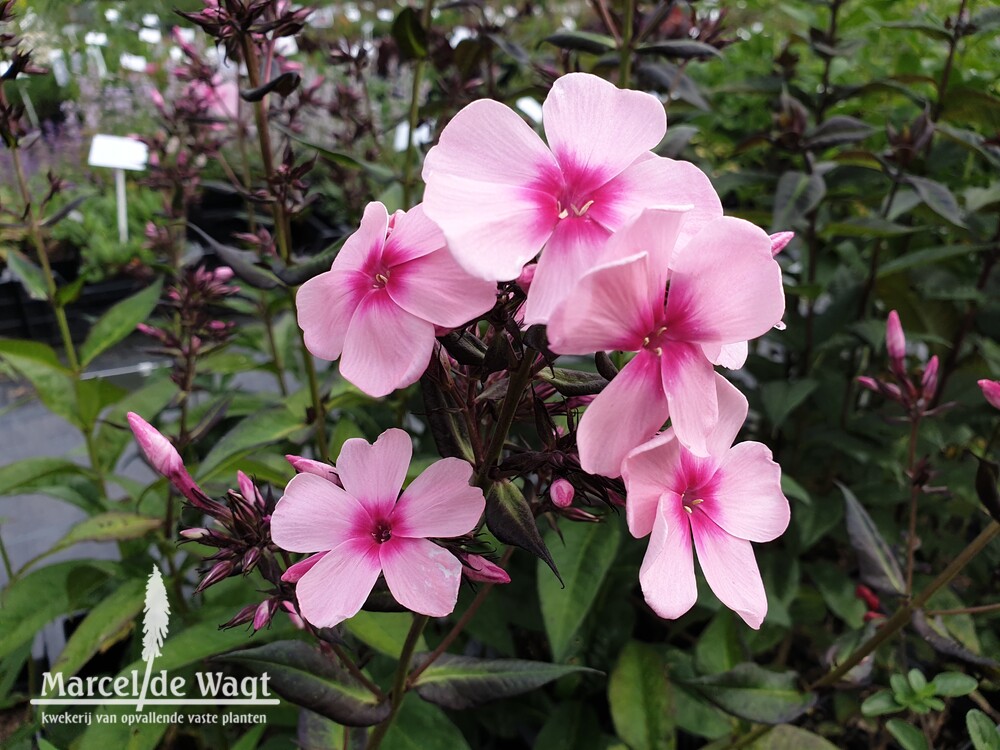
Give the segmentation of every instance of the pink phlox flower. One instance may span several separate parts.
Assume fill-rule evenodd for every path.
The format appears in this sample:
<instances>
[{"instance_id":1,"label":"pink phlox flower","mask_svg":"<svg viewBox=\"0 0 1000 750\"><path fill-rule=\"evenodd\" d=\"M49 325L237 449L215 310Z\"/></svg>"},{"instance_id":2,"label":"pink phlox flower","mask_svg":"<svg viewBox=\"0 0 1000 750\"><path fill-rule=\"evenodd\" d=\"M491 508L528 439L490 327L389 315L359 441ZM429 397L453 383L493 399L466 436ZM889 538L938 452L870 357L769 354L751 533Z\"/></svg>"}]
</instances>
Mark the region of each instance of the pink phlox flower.
<instances>
[{"instance_id":1,"label":"pink phlox flower","mask_svg":"<svg viewBox=\"0 0 1000 750\"><path fill-rule=\"evenodd\" d=\"M496 297L496 284L469 276L447 251L441 231L427 219L421 206L395 214L391 228L385 205L375 202L367 205L359 230L348 238L329 271L312 278L300 287L296 301L298 322L303 331L307 348L316 356L328 360L339 360L343 377L374 398L414 383L425 370L433 353L437 330L457 328L492 308Z\"/></svg>"},{"instance_id":2,"label":"pink phlox flower","mask_svg":"<svg viewBox=\"0 0 1000 750\"><path fill-rule=\"evenodd\" d=\"M703 226L692 239L679 248L676 242L688 213L682 208L647 209L610 240L602 263L584 275L570 298L556 308L548 327L549 344L554 353L585 354L606 349L638 353L587 408L580 422L577 437L582 468L589 473L618 476L624 455L659 431L669 416L676 438L695 454L707 456L707 439L719 420L714 364L740 368L745 360L747 341L767 332L783 315L784 301L780 268L771 253L771 240L764 231L743 220L723 216Z\"/></svg>"},{"instance_id":3,"label":"pink phlox flower","mask_svg":"<svg viewBox=\"0 0 1000 750\"><path fill-rule=\"evenodd\" d=\"M688 611L697 600L694 551L710 588L724 605L734 610L753 629L759 628L767 612L767 599L751 543L771 541L786 531L791 512L780 485L780 470L767 447L754 441L731 445L747 415L747 402L739 391L722 378L717 383L721 418L709 441L709 456L699 458L683 447L670 429L629 453L622 468L627 493L626 514L629 530L637 539L652 534L640 571L640 582L647 603L659 616L673 620Z\"/></svg>"},{"instance_id":4,"label":"pink phlox flower","mask_svg":"<svg viewBox=\"0 0 1000 750\"><path fill-rule=\"evenodd\" d=\"M290 567L282 578L296 581L296 595L302 617L317 627L331 627L359 612L381 574L396 601L413 611L436 617L450 614L456 605L463 564L449 551L428 538L449 538L472 532L486 507L482 490L469 485L473 466L458 458L446 458L433 463L400 494L412 454L410 438L403 430L389 429L372 444L357 438L346 441L336 464L343 487L309 472L296 475L288 484L271 517L271 534L275 545L292 552L319 553Z\"/></svg>"},{"instance_id":5,"label":"pink phlox flower","mask_svg":"<svg viewBox=\"0 0 1000 750\"><path fill-rule=\"evenodd\" d=\"M569 293L578 279L595 264L609 235L648 205L691 204L692 210L679 236L683 242L705 223L722 215L720 200L706 175L691 163L660 157L651 152L667 131L663 104L650 94L618 88L597 76L575 72L557 79L543 105L543 123L547 145L515 111L493 100L479 100L465 107L443 130L439 144L428 152L423 169L426 214L442 228L450 249L460 264L473 275L494 281L518 280L526 263L542 252L528 291L525 313L526 324L546 323L557 303Z\"/></svg>"}]
</instances>

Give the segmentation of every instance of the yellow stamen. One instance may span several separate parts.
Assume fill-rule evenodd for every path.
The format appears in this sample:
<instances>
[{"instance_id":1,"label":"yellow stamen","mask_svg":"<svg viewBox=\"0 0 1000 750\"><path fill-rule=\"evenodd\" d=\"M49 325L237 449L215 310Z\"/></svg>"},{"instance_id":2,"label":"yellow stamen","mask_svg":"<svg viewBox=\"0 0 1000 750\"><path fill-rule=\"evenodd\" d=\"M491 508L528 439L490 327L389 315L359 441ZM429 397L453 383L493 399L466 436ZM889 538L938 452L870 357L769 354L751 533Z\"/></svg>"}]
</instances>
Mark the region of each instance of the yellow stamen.
<instances>
[{"instance_id":1,"label":"yellow stamen","mask_svg":"<svg viewBox=\"0 0 1000 750\"><path fill-rule=\"evenodd\" d=\"M691 502L692 507L693 506L703 503L705 501L702 499L696 499Z\"/></svg>"},{"instance_id":2,"label":"yellow stamen","mask_svg":"<svg viewBox=\"0 0 1000 750\"><path fill-rule=\"evenodd\" d=\"M567 209L563 209L558 215L558 219L563 219L568 218L569 214Z\"/></svg>"},{"instance_id":3,"label":"yellow stamen","mask_svg":"<svg viewBox=\"0 0 1000 750\"><path fill-rule=\"evenodd\" d=\"M589 208L594 202L593 200L589 200L588 202L584 204L581 208L578 209L574 206L574 211L578 217L586 213Z\"/></svg>"},{"instance_id":4,"label":"yellow stamen","mask_svg":"<svg viewBox=\"0 0 1000 750\"><path fill-rule=\"evenodd\" d=\"M688 514L693 514L693 512L692 508L687 505L683 505L684 509Z\"/></svg>"},{"instance_id":5,"label":"yellow stamen","mask_svg":"<svg viewBox=\"0 0 1000 750\"><path fill-rule=\"evenodd\" d=\"M375 280L381 284L385 284L389 281L386 275L380 273L375 275Z\"/></svg>"}]
</instances>

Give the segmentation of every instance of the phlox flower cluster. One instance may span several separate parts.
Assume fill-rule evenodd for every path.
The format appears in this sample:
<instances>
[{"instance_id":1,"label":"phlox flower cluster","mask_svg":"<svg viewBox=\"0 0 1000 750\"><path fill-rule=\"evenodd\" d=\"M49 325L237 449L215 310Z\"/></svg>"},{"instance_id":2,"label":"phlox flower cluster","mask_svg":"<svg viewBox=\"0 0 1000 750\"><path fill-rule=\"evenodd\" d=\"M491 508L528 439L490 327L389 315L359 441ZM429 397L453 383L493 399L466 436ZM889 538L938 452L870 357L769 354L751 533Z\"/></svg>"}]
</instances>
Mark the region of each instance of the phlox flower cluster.
<instances>
[{"instance_id":1,"label":"phlox flower cluster","mask_svg":"<svg viewBox=\"0 0 1000 750\"><path fill-rule=\"evenodd\" d=\"M543 106L544 140L508 107L493 101L474 101L448 124L424 161L425 203L390 216L383 204L372 203L328 271L302 285L297 298L298 321L313 355L338 362L343 377L371 396L380 397L418 381L436 355L437 337L469 326L497 305L498 286L515 280L527 292L515 318L527 326L546 325L547 347L558 356L622 352L624 367L585 409L574 435L583 473L623 479L628 528L635 537L651 536L639 579L649 607L665 618L681 617L696 601L695 553L711 590L755 629L765 618L767 601L751 544L776 539L789 524L789 505L780 488L780 469L762 443L734 443L748 413L747 400L715 367L742 368L750 341L780 324L784 309L781 271L773 256L791 239L788 233L772 236L745 220L724 216L720 200L706 175L690 163L663 158L652 151L666 131L662 102L649 94L621 90L594 75L572 74L557 80ZM408 436L391 429L371 445L359 439L346 443L335 468L304 462L270 518L273 541L284 550L314 554L286 571L284 580L296 582L301 615L316 626L330 626L358 612L381 576L398 602L417 612L440 617L454 609L464 560L460 539L479 529L485 504L482 490L469 485L474 467L458 458L442 459L402 490L412 450ZM573 487L561 479L552 486L553 505L564 510L573 503Z\"/></svg>"}]
</instances>

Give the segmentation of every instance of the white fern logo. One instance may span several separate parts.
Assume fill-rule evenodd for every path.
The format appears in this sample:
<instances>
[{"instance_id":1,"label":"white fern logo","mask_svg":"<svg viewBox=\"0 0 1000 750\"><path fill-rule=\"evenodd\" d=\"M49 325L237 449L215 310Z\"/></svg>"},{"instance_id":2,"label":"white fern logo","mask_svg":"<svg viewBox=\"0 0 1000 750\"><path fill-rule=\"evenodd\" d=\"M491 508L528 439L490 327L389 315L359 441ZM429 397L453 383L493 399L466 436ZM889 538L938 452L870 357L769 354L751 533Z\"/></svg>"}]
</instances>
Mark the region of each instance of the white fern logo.
<instances>
[{"instance_id":1,"label":"white fern logo","mask_svg":"<svg viewBox=\"0 0 1000 750\"><path fill-rule=\"evenodd\" d=\"M163 641L167 634L170 608L160 569L154 564L147 583L144 607L142 657L146 664L142 688L136 707L137 712L142 710L149 683L153 660L160 655Z\"/></svg>"}]
</instances>

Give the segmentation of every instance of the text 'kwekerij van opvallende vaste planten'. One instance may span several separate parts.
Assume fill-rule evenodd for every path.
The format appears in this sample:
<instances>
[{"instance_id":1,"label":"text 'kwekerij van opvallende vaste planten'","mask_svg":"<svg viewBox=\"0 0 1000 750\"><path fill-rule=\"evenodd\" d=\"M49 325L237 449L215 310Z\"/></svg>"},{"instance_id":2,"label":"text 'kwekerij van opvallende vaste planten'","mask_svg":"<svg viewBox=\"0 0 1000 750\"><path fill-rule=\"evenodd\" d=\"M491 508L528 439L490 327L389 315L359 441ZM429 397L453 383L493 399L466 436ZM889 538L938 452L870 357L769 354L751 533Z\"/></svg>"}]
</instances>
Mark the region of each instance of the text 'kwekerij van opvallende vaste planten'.
<instances>
[{"instance_id":1,"label":"text 'kwekerij van opvallende vaste planten'","mask_svg":"<svg viewBox=\"0 0 1000 750\"><path fill-rule=\"evenodd\" d=\"M1000 748L1000 470L996 465L1000 430L1000 92L995 78L1000 12L975 0L764 2L654 1L291 4L288 0L179 0L176 12L151 2L0 0L0 433L15 436L0 472L0 744L14 748L573 748ZM71 438L67 451L32 441L51 432Z\"/></svg>"}]
</instances>

